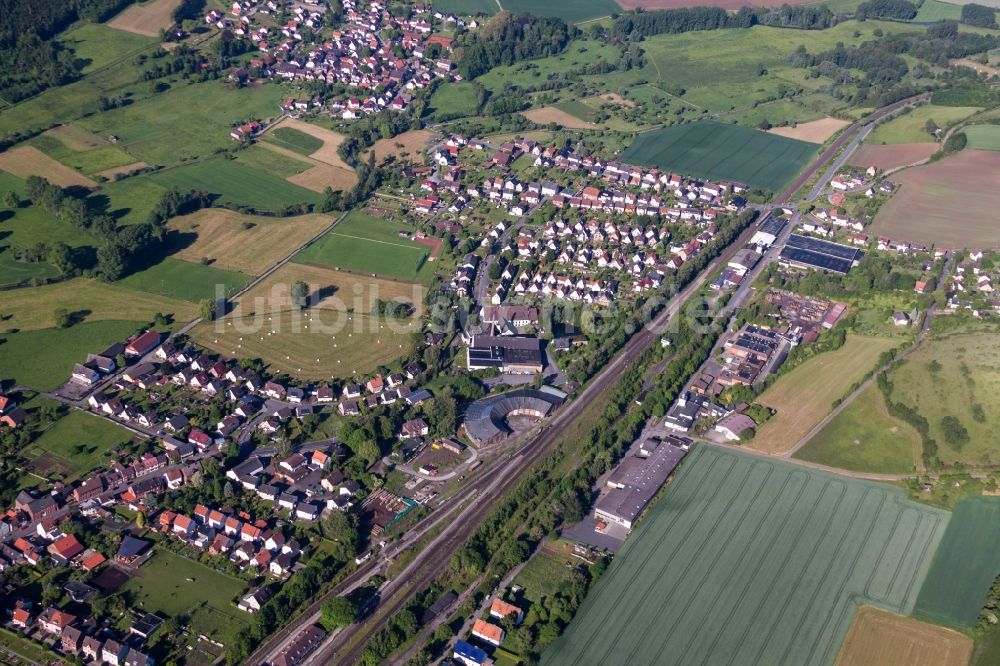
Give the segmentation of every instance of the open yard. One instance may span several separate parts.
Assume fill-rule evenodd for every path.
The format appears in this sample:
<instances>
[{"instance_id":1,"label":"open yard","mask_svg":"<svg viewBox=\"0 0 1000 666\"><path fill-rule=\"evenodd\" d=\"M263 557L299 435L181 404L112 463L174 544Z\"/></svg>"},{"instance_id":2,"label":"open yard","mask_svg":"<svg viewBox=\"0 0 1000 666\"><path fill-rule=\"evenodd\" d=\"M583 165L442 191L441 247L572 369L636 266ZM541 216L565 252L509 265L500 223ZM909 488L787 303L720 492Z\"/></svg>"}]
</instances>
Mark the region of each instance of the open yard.
<instances>
[{"instance_id":1,"label":"open yard","mask_svg":"<svg viewBox=\"0 0 1000 666\"><path fill-rule=\"evenodd\" d=\"M524 116L533 122L542 125L547 125L551 122L569 129L589 129L597 126L588 120L581 119L578 115L572 114L555 106L548 106L521 112ZM580 106L586 106L578 101L576 104ZM593 108L589 112L594 113ZM579 112L580 111L574 107Z\"/></svg>"},{"instance_id":2,"label":"open yard","mask_svg":"<svg viewBox=\"0 0 1000 666\"><path fill-rule=\"evenodd\" d=\"M939 144L932 142L892 144L877 144L866 142L850 157L850 163L855 166L866 168L873 165L882 170L888 170L911 165L926 160L940 148Z\"/></svg>"},{"instance_id":3,"label":"open yard","mask_svg":"<svg viewBox=\"0 0 1000 666\"><path fill-rule=\"evenodd\" d=\"M840 349L815 356L784 375L759 397L759 402L776 410L776 415L760 428L755 438L745 446L771 454L781 454L789 450L832 410L832 402L844 397L851 386L873 370L878 356L898 343L890 338L849 335L846 342Z\"/></svg>"},{"instance_id":4,"label":"open yard","mask_svg":"<svg viewBox=\"0 0 1000 666\"><path fill-rule=\"evenodd\" d=\"M3 372L3 377L37 390L50 391L60 386L68 380L74 363L84 362L88 353L99 352L115 342L123 341L130 335L140 330L146 322L136 321L107 320L82 323L67 329L48 328L0 335L0 339L6 340L0 346L0 368Z\"/></svg>"},{"instance_id":5,"label":"open yard","mask_svg":"<svg viewBox=\"0 0 1000 666\"><path fill-rule=\"evenodd\" d=\"M191 619L190 628L193 634L202 633L222 642L234 633L246 627L245 615L234 606L238 595L247 587L245 582L158 547L154 554L123 587L123 591L134 594L136 609L170 617L187 614Z\"/></svg>"},{"instance_id":6,"label":"open yard","mask_svg":"<svg viewBox=\"0 0 1000 666\"><path fill-rule=\"evenodd\" d=\"M95 279L75 278L71 280L35 287L28 287L4 292L0 304L0 316L5 317L4 327L30 330L55 326L54 310L62 308L67 310L76 322L107 320L152 321L156 313L171 314L179 321L187 321L195 317L197 309L191 302L136 291L116 284L111 284Z\"/></svg>"},{"instance_id":7,"label":"open yard","mask_svg":"<svg viewBox=\"0 0 1000 666\"><path fill-rule=\"evenodd\" d=\"M1000 548L1000 497L968 497L962 499L956 507L940 547L935 554L931 568L920 590L913 616L932 622L968 630L973 627L994 581L1000 573L1000 560L996 557Z\"/></svg>"},{"instance_id":8,"label":"open yard","mask_svg":"<svg viewBox=\"0 0 1000 666\"><path fill-rule=\"evenodd\" d=\"M735 125L727 125L709 121L704 121L660 129L639 135L621 157L626 162L664 169L702 178L737 181L767 190L778 191L800 171L804 168L817 149L816 144L786 138Z\"/></svg>"},{"instance_id":9,"label":"open yard","mask_svg":"<svg viewBox=\"0 0 1000 666\"><path fill-rule=\"evenodd\" d=\"M690 453L673 482L635 530L581 606L565 633L544 653L541 663L547 666L645 664L832 665L860 602L872 603L908 615L948 521L949 513L908 501L899 489L805 469L790 464L700 444Z\"/></svg>"},{"instance_id":10,"label":"open yard","mask_svg":"<svg viewBox=\"0 0 1000 666\"><path fill-rule=\"evenodd\" d=\"M890 416L883 397L877 386L872 384L794 455L795 458L843 469L877 473L908 473L922 470L921 455L921 440L918 432L909 425Z\"/></svg>"},{"instance_id":11,"label":"open yard","mask_svg":"<svg viewBox=\"0 0 1000 666\"><path fill-rule=\"evenodd\" d=\"M102 466L106 463L105 453L129 442L133 436L131 432L103 418L81 411L73 411L60 419L23 451L23 455L31 461L30 466L38 474L51 478L55 474L68 483L84 475L94 468Z\"/></svg>"},{"instance_id":12,"label":"open yard","mask_svg":"<svg viewBox=\"0 0 1000 666\"><path fill-rule=\"evenodd\" d=\"M777 135L812 143L822 144L842 128L847 126L850 122L840 119L827 117L812 121L799 123L794 126L778 127L772 128L769 132Z\"/></svg>"},{"instance_id":13,"label":"open yard","mask_svg":"<svg viewBox=\"0 0 1000 666\"><path fill-rule=\"evenodd\" d=\"M204 258L210 259L212 266L253 276L260 274L318 234L333 222L333 218L319 214L291 217L248 216L224 209L203 209L195 213L171 219L167 226L172 235L170 240L183 248L172 256L191 262L199 262Z\"/></svg>"},{"instance_id":14,"label":"open yard","mask_svg":"<svg viewBox=\"0 0 1000 666\"><path fill-rule=\"evenodd\" d=\"M410 281L418 281L429 276L432 270L427 263L429 248L399 235L399 231L413 231L402 225L381 220L355 211L328 233L298 254L294 261L336 267Z\"/></svg>"},{"instance_id":15,"label":"open yard","mask_svg":"<svg viewBox=\"0 0 1000 666\"><path fill-rule=\"evenodd\" d=\"M305 203L318 203L321 197L317 193L284 180L280 173L276 175L264 170L249 166L237 160L218 158L157 172L151 178L158 184L165 187L175 187L182 190L199 189L218 196L218 200L233 206L246 206L259 210L280 211L289 206Z\"/></svg>"},{"instance_id":16,"label":"open yard","mask_svg":"<svg viewBox=\"0 0 1000 666\"><path fill-rule=\"evenodd\" d=\"M934 137L924 129L928 122L932 120L940 127L945 128L979 111L979 107L960 107L926 104L917 107L910 111L878 125L868 138L869 143L908 143L927 142Z\"/></svg>"},{"instance_id":17,"label":"open yard","mask_svg":"<svg viewBox=\"0 0 1000 666\"><path fill-rule=\"evenodd\" d=\"M428 130L412 130L393 137L376 141L372 147L377 163L381 164L386 158L391 156L399 160L407 160L423 165L423 157L428 145L434 134Z\"/></svg>"},{"instance_id":18,"label":"open yard","mask_svg":"<svg viewBox=\"0 0 1000 666\"><path fill-rule=\"evenodd\" d=\"M1000 125L992 124L987 125L970 125L961 130L966 134L968 141L968 147L973 149L982 150L1000 151Z\"/></svg>"},{"instance_id":19,"label":"open yard","mask_svg":"<svg viewBox=\"0 0 1000 666\"><path fill-rule=\"evenodd\" d=\"M33 175L44 177L53 183L62 187L69 187L76 186L88 188L95 187L95 183L71 168L50 157L35 147L29 146L20 146L0 153L0 169L20 178L26 178Z\"/></svg>"},{"instance_id":20,"label":"open yard","mask_svg":"<svg viewBox=\"0 0 1000 666\"><path fill-rule=\"evenodd\" d=\"M130 275L118 283L133 290L196 302L206 299L213 299L231 294L249 282L250 278L244 274L177 259L169 258L147 269Z\"/></svg>"},{"instance_id":21,"label":"open yard","mask_svg":"<svg viewBox=\"0 0 1000 666\"><path fill-rule=\"evenodd\" d=\"M857 613L836 661L836 666L870 666L874 664L918 666L968 666L974 643L969 637L954 631L884 611L871 606L862 606Z\"/></svg>"},{"instance_id":22,"label":"open yard","mask_svg":"<svg viewBox=\"0 0 1000 666\"><path fill-rule=\"evenodd\" d=\"M181 0L148 0L147 2L134 4L128 7L112 19L107 25L116 29L141 35L153 37L158 36L161 29L169 28L173 23L171 15L175 8L180 4Z\"/></svg>"},{"instance_id":23,"label":"open yard","mask_svg":"<svg viewBox=\"0 0 1000 666\"><path fill-rule=\"evenodd\" d=\"M996 223L996 212L1000 207L1000 188L996 187L996 174L1000 168L1000 152L968 149L939 161L898 172L891 179L902 187L878 212L869 233L886 236L892 239L951 248L1000 247L1000 227Z\"/></svg>"}]
</instances>

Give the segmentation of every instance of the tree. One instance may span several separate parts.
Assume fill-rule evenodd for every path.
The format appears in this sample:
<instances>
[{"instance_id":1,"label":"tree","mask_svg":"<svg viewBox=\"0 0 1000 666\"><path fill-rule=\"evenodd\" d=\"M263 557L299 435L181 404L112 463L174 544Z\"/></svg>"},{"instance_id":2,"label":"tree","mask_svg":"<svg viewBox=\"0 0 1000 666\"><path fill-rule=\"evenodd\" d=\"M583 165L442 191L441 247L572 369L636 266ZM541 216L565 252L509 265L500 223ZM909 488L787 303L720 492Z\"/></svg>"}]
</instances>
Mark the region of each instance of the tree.
<instances>
[{"instance_id":1,"label":"tree","mask_svg":"<svg viewBox=\"0 0 1000 666\"><path fill-rule=\"evenodd\" d=\"M4 193L3 199L3 203L5 207L13 209L20 207L21 202L20 198L16 192L12 191L8 191Z\"/></svg>"},{"instance_id":2,"label":"tree","mask_svg":"<svg viewBox=\"0 0 1000 666\"><path fill-rule=\"evenodd\" d=\"M146 516L144 512L140 511L136 515L135 523L137 527L141 529L146 526Z\"/></svg>"},{"instance_id":3,"label":"tree","mask_svg":"<svg viewBox=\"0 0 1000 666\"><path fill-rule=\"evenodd\" d=\"M321 609L321 617L320 622L327 631L331 631L352 624L359 610L356 602L345 597L334 597L324 603Z\"/></svg>"},{"instance_id":4,"label":"tree","mask_svg":"<svg viewBox=\"0 0 1000 666\"><path fill-rule=\"evenodd\" d=\"M306 308L308 304L309 290L308 285L304 282L300 280L292 284L291 291L291 299L294 306L301 310Z\"/></svg>"},{"instance_id":5,"label":"tree","mask_svg":"<svg viewBox=\"0 0 1000 666\"><path fill-rule=\"evenodd\" d=\"M201 301L200 306L200 315L203 320L208 321L214 320L217 314L217 302L213 299L206 299Z\"/></svg>"},{"instance_id":6,"label":"tree","mask_svg":"<svg viewBox=\"0 0 1000 666\"><path fill-rule=\"evenodd\" d=\"M57 308L54 312L54 318L57 328L63 329L68 328L72 325L73 321L71 316L66 308Z\"/></svg>"},{"instance_id":7,"label":"tree","mask_svg":"<svg viewBox=\"0 0 1000 666\"><path fill-rule=\"evenodd\" d=\"M107 281L115 281L125 276L128 270L129 254L125 247L118 242L112 241L103 244L99 247L97 253L98 265L98 269Z\"/></svg>"}]
</instances>

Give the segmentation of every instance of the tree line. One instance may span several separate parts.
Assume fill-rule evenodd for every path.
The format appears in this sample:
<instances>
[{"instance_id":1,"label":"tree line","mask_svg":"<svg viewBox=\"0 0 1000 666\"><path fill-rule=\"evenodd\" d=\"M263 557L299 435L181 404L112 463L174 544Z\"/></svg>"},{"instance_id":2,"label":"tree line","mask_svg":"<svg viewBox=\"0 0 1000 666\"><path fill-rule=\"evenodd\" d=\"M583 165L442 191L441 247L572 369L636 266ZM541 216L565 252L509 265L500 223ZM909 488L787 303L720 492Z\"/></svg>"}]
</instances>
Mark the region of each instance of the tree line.
<instances>
[{"instance_id":1,"label":"tree line","mask_svg":"<svg viewBox=\"0 0 1000 666\"><path fill-rule=\"evenodd\" d=\"M775 8L760 8L744 7L734 13L715 7L694 7L646 11L628 12L615 19L612 28L612 35L623 40L639 41L643 38L661 34L673 34L697 31L739 28L748 28L759 25L805 29L822 29L830 27L837 22L836 16L824 5L786 5Z\"/></svg>"}]
</instances>

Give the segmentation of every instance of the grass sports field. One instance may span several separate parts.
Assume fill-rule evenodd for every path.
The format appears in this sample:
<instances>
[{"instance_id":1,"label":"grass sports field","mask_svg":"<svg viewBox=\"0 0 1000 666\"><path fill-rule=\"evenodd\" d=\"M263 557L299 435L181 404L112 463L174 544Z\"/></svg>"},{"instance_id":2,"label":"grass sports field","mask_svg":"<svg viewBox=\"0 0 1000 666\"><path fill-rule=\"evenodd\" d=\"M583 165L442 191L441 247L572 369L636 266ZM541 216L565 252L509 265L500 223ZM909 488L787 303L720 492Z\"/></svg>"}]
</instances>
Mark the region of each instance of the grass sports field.
<instances>
[{"instance_id":1,"label":"grass sports field","mask_svg":"<svg viewBox=\"0 0 1000 666\"><path fill-rule=\"evenodd\" d=\"M948 513L908 501L899 489L801 468L790 464L699 444L684 463L676 478L624 545L584 602L564 634L542 655L545 666L644 664L832 665L860 602L869 602L908 615L948 521Z\"/></svg>"},{"instance_id":2,"label":"grass sports field","mask_svg":"<svg viewBox=\"0 0 1000 666\"><path fill-rule=\"evenodd\" d=\"M803 169L816 151L818 145L774 135L735 125L726 125L709 121L693 123L668 127L639 135L621 156L624 161L678 172L702 178L744 182L751 186L777 192Z\"/></svg>"},{"instance_id":3,"label":"grass sports field","mask_svg":"<svg viewBox=\"0 0 1000 666\"><path fill-rule=\"evenodd\" d=\"M419 281L430 276L432 270L426 261L429 251L428 247L399 236L399 230L411 231L401 225L381 220L355 211L328 233L296 256L294 261L341 268L411 281Z\"/></svg>"},{"instance_id":4,"label":"grass sports field","mask_svg":"<svg viewBox=\"0 0 1000 666\"><path fill-rule=\"evenodd\" d=\"M4 322L5 327L30 330L55 326L54 310L64 308L79 321L117 320L138 321L151 321L156 313L171 314L179 321L188 321L196 316L197 308L191 302L140 292L115 284L111 284L95 279L75 278L71 280L35 287L30 287L4 292L0 305L0 314L6 318Z\"/></svg>"},{"instance_id":5,"label":"grass sports field","mask_svg":"<svg viewBox=\"0 0 1000 666\"><path fill-rule=\"evenodd\" d=\"M905 170L893 175L892 180L901 186L900 191L881 207L868 233L924 244L955 248L1000 247L1000 227L996 223L996 212L1000 206L1000 188L996 187L995 175L1000 169L1000 152L967 149L939 161Z\"/></svg>"},{"instance_id":6,"label":"grass sports field","mask_svg":"<svg viewBox=\"0 0 1000 666\"><path fill-rule=\"evenodd\" d=\"M16 383L38 390L49 391L58 387L68 380L74 363L84 362L88 353L98 352L115 342L123 341L130 335L142 329L145 322L135 321L106 320L82 323L67 329L41 329L0 335L6 342L0 345L0 366L3 370L5 378L13 379Z\"/></svg>"},{"instance_id":7,"label":"grass sports field","mask_svg":"<svg viewBox=\"0 0 1000 666\"><path fill-rule=\"evenodd\" d=\"M333 218L318 214L292 217L249 216L223 209L214 208L171 219L167 225L168 230L177 234L170 239L183 247L172 256L186 261L199 262L206 257L210 259L213 267L255 276L260 274L332 224Z\"/></svg>"},{"instance_id":8,"label":"grass sports field","mask_svg":"<svg viewBox=\"0 0 1000 666\"><path fill-rule=\"evenodd\" d=\"M1000 151L1000 125L994 125L973 125L963 128L962 131L966 134L968 141L968 147L972 149L985 150Z\"/></svg>"},{"instance_id":9,"label":"grass sports field","mask_svg":"<svg viewBox=\"0 0 1000 666\"><path fill-rule=\"evenodd\" d=\"M288 206L304 203L318 203L321 198L319 194L284 180L280 171L276 176L263 169L249 166L238 160L218 158L178 167L156 173L151 177L156 183L167 188L174 187L181 190L198 189L218 195L219 201L236 206L247 206L258 210L279 211ZM309 166L303 163L304 169Z\"/></svg>"},{"instance_id":10,"label":"grass sports field","mask_svg":"<svg viewBox=\"0 0 1000 666\"><path fill-rule=\"evenodd\" d=\"M862 606L856 615L836 661L836 666L870 666L874 664L895 664L911 666L967 666L973 649L973 641L967 636L958 632L887 612L871 606Z\"/></svg>"},{"instance_id":11,"label":"grass sports field","mask_svg":"<svg viewBox=\"0 0 1000 666\"><path fill-rule=\"evenodd\" d=\"M980 110L978 107L956 107L925 104L884 123L879 124L867 139L871 143L907 143L926 142L932 140L932 136L926 131L925 127L928 121L932 120L940 127L946 127L967 117Z\"/></svg>"},{"instance_id":12,"label":"grass sports field","mask_svg":"<svg viewBox=\"0 0 1000 666\"><path fill-rule=\"evenodd\" d=\"M249 282L250 278L244 274L171 258L167 259L147 269L129 276L122 280L118 284L138 291L196 302L206 299L215 299L218 291L225 295L231 294ZM217 290L217 285L221 285L221 289Z\"/></svg>"},{"instance_id":13,"label":"grass sports field","mask_svg":"<svg viewBox=\"0 0 1000 666\"><path fill-rule=\"evenodd\" d=\"M921 588L913 615L935 623L966 629L973 627L995 578L1000 574L1000 559L996 556L1000 548L1000 497L969 497L961 500L953 513L942 543L935 555L928 575Z\"/></svg>"},{"instance_id":14,"label":"grass sports field","mask_svg":"<svg viewBox=\"0 0 1000 666\"><path fill-rule=\"evenodd\" d=\"M103 418L81 411L73 411L60 419L23 451L23 455L31 461L29 466L38 474L49 477L57 473L64 481L72 481L105 463L104 453L129 442L133 436L131 432Z\"/></svg>"},{"instance_id":15,"label":"grass sports field","mask_svg":"<svg viewBox=\"0 0 1000 666\"><path fill-rule=\"evenodd\" d=\"M246 584L240 580L158 547L154 554L121 589L134 595L136 609L168 616L186 615L191 617L191 633L202 633L222 642L234 632L247 626L242 613L231 602L245 589ZM196 597L202 605L192 605L192 599Z\"/></svg>"},{"instance_id":16,"label":"grass sports field","mask_svg":"<svg viewBox=\"0 0 1000 666\"><path fill-rule=\"evenodd\" d=\"M921 440L918 432L909 425L895 419L889 415L883 396L878 387L872 384L795 454L795 458L843 469L876 473L909 473L922 469L921 456Z\"/></svg>"},{"instance_id":17,"label":"grass sports field","mask_svg":"<svg viewBox=\"0 0 1000 666\"><path fill-rule=\"evenodd\" d=\"M889 338L849 335L846 342L840 349L815 356L784 375L759 396L759 402L777 410L777 414L761 427L754 439L746 444L749 448L773 454L780 454L789 450L832 410L832 402L844 397L851 386L873 370L878 356L893 347L897 342Z\"/></svg>"}]
</instances>

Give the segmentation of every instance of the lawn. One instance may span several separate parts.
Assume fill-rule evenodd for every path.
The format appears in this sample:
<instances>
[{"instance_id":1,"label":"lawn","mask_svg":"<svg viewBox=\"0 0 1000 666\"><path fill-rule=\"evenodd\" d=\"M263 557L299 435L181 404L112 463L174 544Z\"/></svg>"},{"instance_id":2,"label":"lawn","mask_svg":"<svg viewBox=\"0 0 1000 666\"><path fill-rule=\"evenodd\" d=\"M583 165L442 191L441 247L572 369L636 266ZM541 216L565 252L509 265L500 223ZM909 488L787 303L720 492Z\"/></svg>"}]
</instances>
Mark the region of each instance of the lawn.
<instances>
[{"instance_id":1,"label":"lawn","mask_svg":"<svg viewBox=\"0 0 1000 666\"><path fill-rule=\"evenodd\" d=\"M473 84L464 82L451 84L447 83L438 87L431 97L424 115L438 117L460 117L476 115L479 105L479 97Z\"/></svg>"},{"instance_id":2,"label":"lawn","mask_svg":"<svg viewBox=\"0 0 1000 666\"><path fill-rule=\"evenodd\" d=\"M60 35L59 41L65 48L72 50L75 58L82 66L81 71L86 75L117 60L124 58L158 43L156 39L140 35L118 31L101 24L85 23Z\"/></svg>"},{"instance_id":3,"label":"lawn","mask_svg":"<svg viewBox=\"0 0 1000 666\"><path fill-rule=\"evenodd\" d=\"M711 121L703 121L694 123L672 126L639 135L622 155L623 161L677 172L701 178L737 181L762 189L778 191L806 166L818 147L814 144L778 136L736 125L727 125Z\"/></svg>"},{"instance_id":4,"label":"lawn","mask_svg":"<svg viewBox=\"0 0 1000 666\"><path fill-rule=\"evenodd\" d=\"M925 104L884 123L878 124L866 141L872 143L910 143L925 142L933 139L932 135L925 130L928 121L932 120L940 127L945 128L979 111L979 107L944 106Z\"/></svg>"},{"instance_id":5,"label":"lawn","mask_svg":"<svg viewBox=\"0 0 1000 666\"><path fill-rule=\"evenodd\" d=\"M81 411L73 411L60 419L23 451L22 455L32 461L30 465L38 473L44 476L57 474L65 481L70 482L85 475L90 471L107 463L105 453L130 442L133 436L131 432L103 418Z\"/></svg>"},{"instance_id":6,"label":"lawn","mask_svg":"<svg viewBox=\"0 0 1000 666\"><path fill-rule=\"evenodd\" d=\"M8 245L0 246L0 286L13 285L28 281L34 278L51 278L59 275L59 271L48 263L42 262L22 262L15 259L14 251Z\"/></svg>"},{"instance_id":7,"label":"lawn","mask_svg":"<svg viewBox=\"0 0 1000 666\"><path fill-rule=\"evenodd\" d=\"M67 329L43 329L5 334L0 334L0 339L5 340L0 346L0 372L4 379L12 379L17 383L38 390L51 391L68 381L74 363L84 362L88 353L99 352L115 342L123 341L143 327L145 322L135 321L108 320L82 323Z\"/></svg>"},{"instance_id":8,"label":"lawn","mask_svg":"<svg viewBox=\"0 0 1000 666\"><path fill-rule=\"evenodd\" d=\"M996 557L1000 546L1000 497L968 497L958 503L917 599L914 616L929 621L968 630L973 627L994 581L1000 573L1000 560Z\"/></svg>"},{"instance_id":9,"label":"lawn","mask_svg":"<svg viewBox=\"0 0 1000 666\"><path fill-rule=\"evenodd\" d=\"M968 141L967 148L983 150L1000 151L1000 125L992 124L988 125L970 125L961 130L966 134Z\"/></svg>"},{"instance_id":10,"label":"lawn","mask_svg":"<svg viewBox=\"0 0 1000 666\"><path fill-rule=\"evenodd\" d=\"M566 0L546 2L542 0L500 0L504 9L515 14L532 14L537 16L561 18L569 24L622 13L621 7L611 0Z\"/></svg>"},{"instance_id":11,"label":"lawn","mask_svg":"<svg viewBox=\"0 0 1000 666\"><path fill-rule=\"evenodd\" d=\"M228 296L244 286L250 281L249 277L241 273L176 259L168 258L163 261L147 269L131 275L122 280L118 284L136 290L194 302Z\"/></svg>"},{"instance_id":12,"label":"lawn","mask_svg":"<svg viewBox=\"0 0 1000 666\"><path fill-rule=\"evenodd\" d=\"M541 657L545 666L641 664L795 664L801 666L832 664L860 603L868 602L903 615L910 613L950 514L908 501L899 489L802 468L786 463L700 444L688 457L673 482L629 538L581 606L565 632Z\"/></svg>"},{"instance_id":13,"label":"lawn","mask_svg":"<svg viewBox=\"0 0 1000 666\"><path fill-rule=\"evenodd\" d=\"M308 134L292 127L279 127L268 133L263 138L264 141L280 146L304 155L308 155L320 149L324 144L323 140Z\"/></svg>"},{"instance_id":14,"label":"lawn","mask_svg":"<svg viewBox=\"0 0 1000 666\"><path fill-rule=\"evenodd\" d=\"M865 472L882 473L911 473L923 468L920 461L921 443L919 433L909 425L890 416L880 390L873 383L845 409L795 454L796 458L833 467Z\"/></svg>"},{"instance_id":15,"label":"lawn","mask_svg":"<svg viewBox=\"0 0 1000 666\"><path fill-rule=\"evenodd\" d=\"M427 260L429 248L400 236L399 231L413 231L399 224L385 221L355 211L324 236L300 252L294 260L301 263L311 263L412 281L427 280L434 271Z\"/></svg>"},{"instance_id":16,"label":"lawn","mask_svg":"<svg viewBox=\"0 0 1000 666\"><path fill-rule=\"evenodd\" d=\"M278 212L289 206L305 203L318 203L321 198L320 194L288 182L281 174L273 175L264 170L248 166L240 161L223 158L216 158L158 172L151 176L156 183L167 188L174 187L182 190L201 189L217 196L219 202L235 207L250 207L258 210ZM272 152L277 159L290 160Z\"/></svg>"},{"instance_id":17,"label":"lawn","mask_svg":"<svg viewBox=\"0 0 1000 666\"><path fill-rule=\"evenodd\" d=\"M154 554L121 589L134 596L136 609L148 612L158 612L163 616L187 615L191 618L190 629L195 634L202 633L222 642L234 633L246 627L247 622L233 603L246 586L243 581L158 547Z\"/></svg>"},{"instance_id":18,"label":"lawn","mask_svg":"<svg viewBox=\"0 0 1000 666\"><path fill-rule=\"evenodd\" d=\"M190 302L140 292L115 284L111 284L96 279L76 278L70 280L36 287L28 287L4 292L0 305L0 315L5 316L4 327L29 330L56 326L54 310L65 309L79 321L118 320L137 321L152 321L157 313L172 314L177 320L186 322L197 316L197 308Z\"/></svg>"},{"instance_id":19,"label":"lawn","mask_svg":"<svg viewBox=\"0 0 1000 666\"><path fill-rule=\"evenodd\" d=\"M948 2L943 2L940 0L924 0L919 6L917 15L912 21L922 23L942 21L948 20L959 21L961 17L961 5Z\"/></svg>"},{"instance_id":20,"label":"lawn","mask_svg":"<svg viewBox=\"0 0 1000 666\"><path fill-rule=\"evenodd\" d=\"M211 208L171 219L167 224L170 234L168 241L180 249L172 255L176 258L199 263L204 258L210 259L213 267L239 272L248 275L259 275L332 224L334 218L318 214L290 217L256 216L244 215L225 209Z\"/></svg>"},{"instance_id":21,"label":"lawn","mask_svg":"<svg viewBox=\"0 0 1000 666\"><path fill-rule=\"evenodd\" d=\"M780 454L789 450L832 410L832 402L844 397L852 385L873 370L879 355L898 343L890 338L849 335L841 349L816 355L781 377L760 396L759 402L776 410L776 415L760 428L756 436L747 446L767 453Z\"/></svg>"}]
</instances>

